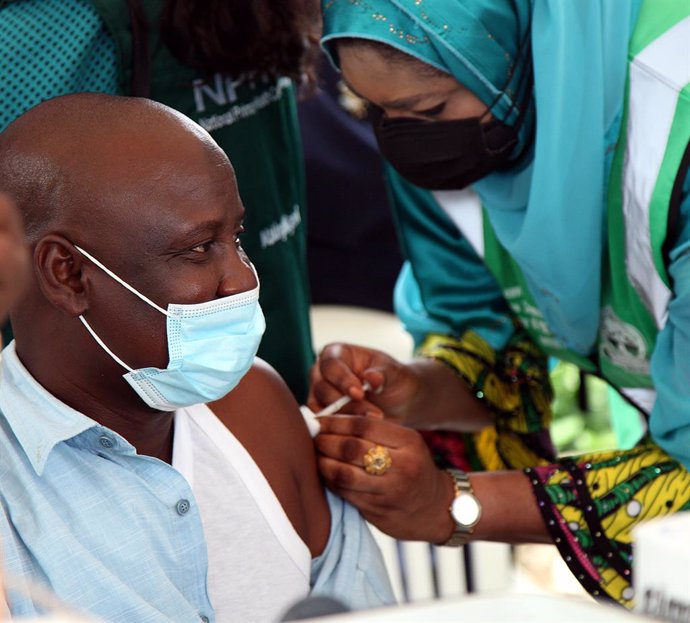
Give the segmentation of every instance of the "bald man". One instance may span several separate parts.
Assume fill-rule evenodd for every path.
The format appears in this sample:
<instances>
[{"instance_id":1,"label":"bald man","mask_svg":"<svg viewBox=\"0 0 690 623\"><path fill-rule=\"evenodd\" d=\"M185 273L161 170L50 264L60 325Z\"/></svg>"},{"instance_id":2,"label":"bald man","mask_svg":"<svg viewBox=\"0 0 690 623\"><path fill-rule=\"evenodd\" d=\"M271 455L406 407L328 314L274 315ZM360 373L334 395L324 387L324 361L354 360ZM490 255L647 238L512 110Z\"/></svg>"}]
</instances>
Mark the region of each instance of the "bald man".
<instances>
[{"instance_id":1,"label":"bald man","mask_svg":"<svg viewBox=\"0 0 690 623\"><path fill-rule=\"evenodd\" d=\"M0 543L9 573L46 584L68 604L108 621L269 621L310 592L335 595L355 607L377 606L392 600L378 551L355 509L325 493L318 479L313 446L291 393L270 366L254 358L265 323L258 301L259 280L241 246L243 211L231 163L204 130L170 108L144 100L87 94L56 98L30 110L0 135L0 189L14 197L22 213L33 256L33 269L28 288L11 315L16 340L3 352L0 386ZM31 614L38 609L29 597L11 593L8 600L13 615Z\"/></svg>"}]
</instances>

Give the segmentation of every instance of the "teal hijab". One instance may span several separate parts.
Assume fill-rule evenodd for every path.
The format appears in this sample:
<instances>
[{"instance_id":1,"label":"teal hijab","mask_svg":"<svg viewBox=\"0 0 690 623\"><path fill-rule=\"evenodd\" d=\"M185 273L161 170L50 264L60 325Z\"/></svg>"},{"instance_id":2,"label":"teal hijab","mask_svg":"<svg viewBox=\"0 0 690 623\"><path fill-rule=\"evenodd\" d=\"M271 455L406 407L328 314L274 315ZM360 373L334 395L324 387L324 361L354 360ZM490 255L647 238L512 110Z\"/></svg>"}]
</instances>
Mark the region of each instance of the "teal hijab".
<instances>
[{"instance_id":1,"label":"teal hijab","mask_svg":"<svg viewBox=\"0 0 690 623\"><path fill-rule=\"evenodd\" d=\"M582 354L591 353L599 324L601 266L605 232L606 182L619 129L627 67L628 45L641 0L576 0L323 0L324 30L322 43L337 65L332 42L343 37L365 38L386 43L452 75L476 94L498 118L512 124L522 101L513 101L526 72L533 70L534 88L520 142L531 144L529 151L514 168L492 174L474 184L500 242L518 262L550 328L565 346Z\"/></svg>"}]
</instances>

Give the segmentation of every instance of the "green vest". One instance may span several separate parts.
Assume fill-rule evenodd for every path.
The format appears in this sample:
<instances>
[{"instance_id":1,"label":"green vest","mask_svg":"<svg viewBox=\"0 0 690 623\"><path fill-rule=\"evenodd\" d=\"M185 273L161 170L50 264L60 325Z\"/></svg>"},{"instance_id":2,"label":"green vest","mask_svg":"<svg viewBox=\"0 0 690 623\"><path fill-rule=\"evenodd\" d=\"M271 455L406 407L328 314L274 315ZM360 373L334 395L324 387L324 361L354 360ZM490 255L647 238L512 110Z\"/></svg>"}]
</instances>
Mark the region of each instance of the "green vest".
<instances>
[{"instance_id":1,"label":"green vest","mask_svg":"<svg viewBox=\"0 0 690 623\"><path fill-rule=\"evenodd\" d=\"M616 388L654 388L650 373L650 360L658 333L665 325L671 294L664 243L676 233L668 228L679 212L681 187L688 171L687 151L690 140L690 77L681 77L682 83L678 86L678 77L664 74L669 66L683 62L677 50L687 50L687 43L680 40L675 25L689 13L686 3L663 2L671 10L659 11L655 1L643 4L630 45L625 107L609 179L607 208L608 238L602 269L601 313L596 350L589 358L562 347L549 329L528 288L521 270L500 244L486 216L484 220L485 261L499 282L506 298L533 338L547 354L575 363L585 370L598 373Z\"/></svg>"},{"instance_id":2,"label":"green vest","mask_svg":"<svg viewBox=\"0 0 690 623\"><path fill-rule=\"evenodd\" d=\"M179 63L162 43L157 28L152 27L149 36L151 98L183 113L205 128L228 155L236 172L241 197L246 209L245 228L242 244L261 278L260 300L266 319L267 328L258 354L277 369L299 401L305 400L308 384L308 370L313 359L309 318L309 295L306 259L306 225L304 221L305 199L303 161L296 110L294 87L289 79L268 80L216 74L207 79L196 71ZM91 0L117 44L120 67L120 85L123 93L128 93L132 70L132 37L127 6L125 0ZM151 25L156 25L163 5L162 0L146 0L141 2Z\"/></svg>"}]
</instances>

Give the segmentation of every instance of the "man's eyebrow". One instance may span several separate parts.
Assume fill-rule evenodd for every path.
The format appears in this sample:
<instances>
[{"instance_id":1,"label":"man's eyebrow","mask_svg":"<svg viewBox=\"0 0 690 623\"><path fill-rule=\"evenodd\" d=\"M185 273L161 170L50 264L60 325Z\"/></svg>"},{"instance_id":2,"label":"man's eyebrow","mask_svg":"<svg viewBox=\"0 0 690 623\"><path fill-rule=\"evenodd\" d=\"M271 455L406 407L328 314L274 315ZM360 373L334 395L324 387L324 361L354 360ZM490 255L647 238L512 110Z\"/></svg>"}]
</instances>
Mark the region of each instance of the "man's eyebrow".
<instances>
[{"instance_id":1,"label":"man's eyebrow","mask_svg":"<svg viewBox=\"0 0 690 623\"><path fill-rule=\"evenodd\" d=\"M199 238L213 234L219 230L222 225L221 220L211 219L181 231L176 234L172 242L172 246L181 246L188 243L198 242Z\"/></svg>"}]
</instances>

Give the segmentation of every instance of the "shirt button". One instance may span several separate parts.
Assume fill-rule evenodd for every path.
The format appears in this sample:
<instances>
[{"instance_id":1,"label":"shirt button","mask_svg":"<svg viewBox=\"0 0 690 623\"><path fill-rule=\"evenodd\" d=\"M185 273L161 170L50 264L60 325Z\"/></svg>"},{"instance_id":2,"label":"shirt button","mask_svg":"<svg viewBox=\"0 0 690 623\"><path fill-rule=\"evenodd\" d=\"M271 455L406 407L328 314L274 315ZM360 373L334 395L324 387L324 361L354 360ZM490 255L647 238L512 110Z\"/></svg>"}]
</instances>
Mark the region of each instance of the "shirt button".
<instances>
[{"instance_id":1,"label":"shirt button","mask_svg":"<svg viewBox=\"0 0 690 623\"><path fill-rule=\"evenodd\" d=\"M102 436L99 438L99 442L102 447L108 449L113 447L114 443L112 439L106 436Z\"/></svg>"},{"instance_id":2,"label":"shirt button","mask_svg":"<svg viewBox=\"0 0 690 623\"><path fill-rule=\"evenodd\" d=\"M204 615L200 615L200 619L202 622L203 623L210 623L210 619L208 617Z\"/></svg>"},{"instance_id":3,"label":"shirt button","mask_svg":"<svg viewBox=\"0 0 690 623\"><path fill-rule=\"evenodd\" d=\"M188 500L184 499L182 499L177 502L176 506L176 510L179 515L184 515L188 512L190 508L190 504Z\"/></svg>"}]
</instances>

